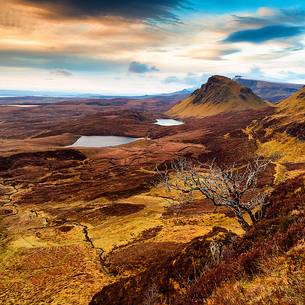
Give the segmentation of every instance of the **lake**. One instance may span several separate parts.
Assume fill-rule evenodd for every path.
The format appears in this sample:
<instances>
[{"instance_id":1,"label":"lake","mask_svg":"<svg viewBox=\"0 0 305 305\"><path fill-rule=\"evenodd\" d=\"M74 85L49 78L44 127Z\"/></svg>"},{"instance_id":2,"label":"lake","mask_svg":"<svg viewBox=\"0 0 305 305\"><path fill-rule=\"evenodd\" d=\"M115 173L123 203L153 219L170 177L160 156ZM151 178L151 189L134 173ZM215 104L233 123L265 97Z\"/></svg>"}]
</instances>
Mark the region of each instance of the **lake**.
<instances>
[{"instance_id":1,"label":"lake","mask_svg":"<svg viewBox=\"0 0 305 305\"><path fill-rule=\"evenodd\" d=\"M140 138L127 137L115 136L81 136L75 143L69 146L70 147L103 147L116 146L124 144L126 144L139 140Z\"/></svg>"},{"instance_id":2,"label":"lake","mask_svg":"<svg viewBox=\"0 0 305 305\"><path fill-rule=\"evenodd\" d=\"M178 120L172 119L157 119L155 123L156 125L165 126L176 126L184 124L184 122Z\"/></svg>"},{"instance_id":3,"label":"lake","mask_svg":"<svg viewBox=\"0 0 305 305\"><path fill-rule=\"evenodd\" d=\"M0 106L5 107L11 107L26 108L31 108L40 106L41 105L26 104L1 104Z\"/></svg>"}]
</instances>

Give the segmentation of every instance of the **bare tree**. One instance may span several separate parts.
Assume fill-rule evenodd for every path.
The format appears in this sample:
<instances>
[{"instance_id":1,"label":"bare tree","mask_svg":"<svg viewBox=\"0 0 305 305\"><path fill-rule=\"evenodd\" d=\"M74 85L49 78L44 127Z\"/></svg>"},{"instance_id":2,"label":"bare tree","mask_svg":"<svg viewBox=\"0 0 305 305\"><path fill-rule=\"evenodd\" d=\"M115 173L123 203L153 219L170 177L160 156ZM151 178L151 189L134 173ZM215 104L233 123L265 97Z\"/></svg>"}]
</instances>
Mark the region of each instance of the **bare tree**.
<instances>
[{"instance_id":1,"label":"bare tree","mask_svg":"<svg viewBox=\"0 0 305 305\"><path fill-rule=\"evenodd\" d=\"M202 196L210 200L216 206L224 206L233 211L242 228L246 231L253 224L258 222L261 217L261 211L263 206L267 204L267 195L265 191L258 188L258 177L266 168L269 162L258 158L251 162L248 162L245 166L237 167L234 164L228 167L222 167L214 163L208 164L199 163L195 164L183 159L173 163L162 171L157 168L158 173L162 184L169 190L176 190L182 193L191 195L195 191L200 192ZM251 222L246 219L245 214L250 218Z\"/></svg>"}]
</instances>

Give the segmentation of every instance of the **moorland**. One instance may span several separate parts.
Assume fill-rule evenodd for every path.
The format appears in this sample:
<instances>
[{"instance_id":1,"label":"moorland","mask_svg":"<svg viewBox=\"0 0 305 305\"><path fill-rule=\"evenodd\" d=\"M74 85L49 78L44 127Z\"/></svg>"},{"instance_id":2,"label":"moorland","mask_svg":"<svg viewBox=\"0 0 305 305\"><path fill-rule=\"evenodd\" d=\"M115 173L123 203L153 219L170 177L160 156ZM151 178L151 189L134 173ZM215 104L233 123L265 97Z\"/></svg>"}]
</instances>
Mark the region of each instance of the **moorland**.
<instances>
[{"instance_id":1,"label":"moorland","mask_svg":"<svg viewBox=\"0 0 305 305\"><path fill-rule=\"evenodd\" d=\"M122 98L62 99L56 102L39 104L39 100L35 99L35 107L15 107L21 100L11 98L0 106L0 300L2 304L90 304L94 305L155 304L303 304L305 287L305 230L305 213L304 209L305 191L305 87L278 103L272 104L234 81L220 76L215 76L188 97L182 96L140 99ZM272 160L258 181L261 187L268 185L268 204L264 210L262 220L247 231L243 230L233 214L224 207L216 207L206 198L199 198L173 209L169 192L160 184L156 166L161 168L182 157L204 163L217 162L225 166L240 167L258 157ZM107 147L70 147L80 136L109 136L137 137L139 140L123 145ZM160 118L182 119L184 124L176 126L161 126L154 123ZM218 254L216 258L212 245L217 245ZM28 97L24 103L32 104Z\"/></svg>"}]
</instances>

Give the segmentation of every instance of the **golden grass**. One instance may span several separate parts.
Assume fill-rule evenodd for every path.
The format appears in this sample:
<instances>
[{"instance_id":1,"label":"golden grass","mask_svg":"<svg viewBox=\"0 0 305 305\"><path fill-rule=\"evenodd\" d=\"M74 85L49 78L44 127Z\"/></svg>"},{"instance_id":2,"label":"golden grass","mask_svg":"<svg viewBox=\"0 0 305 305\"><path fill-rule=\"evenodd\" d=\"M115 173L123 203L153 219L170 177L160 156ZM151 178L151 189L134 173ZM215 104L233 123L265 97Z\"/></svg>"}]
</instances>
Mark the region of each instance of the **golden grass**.
<instances>
[{"instance_id":1,"label":"golden grass","mask_svg":"<svg viewBox=\"0 0 305 305\"><path fill-rule=\"evenodd\" d=\"M304 114L305 112L305 104L304 99L305 101L305 96L301 97L305 92L305 88L303 87L302 89L293 94L289 97L281 102L278 106L279 106L278 109L280 112L284 112L297 115Z\"/></svg>"},{"instance_id":2,"label":"golden grass","mask_svg":"<svg viewBox=\"0 0 305 305\"><path fill-rule=\"evenodd\" d=\"M115 247L125 245L132 241L136 237L140 235L144 231L153 228L162 224L161 215L163 211L163 201L158 198L152 198L148 196L135 196L124 200L124 204L129 202L136 203L145 204L145 208L137 213L126 216L120 216L110 217L101 224L96 226L90 231L93 238L94 243L96 247L103 248L107 252L111 251Z\"/></svg>"},{"instance_id":3,"label":"golden grass","mask_svg":"<svg viewBox=\"0 0 305 305\"><path fill-rule=\"evenodd\" d=\"M96 255L92 253L92 249L84 245L72 245L68 247L44 247L17 249L11 249L1 256L0 275L1 273L0 288L0 304L7 304L21 305L28 304L74 304L83 305L88 304L93 294L102 286L110 282L110 278L107 278L99 269L96 259Z\"/></svg>"},{"instance_id":4,"label":"golden grass","mask_svg":"<svg viewBox=\"0 0 305 305\"><path fill-rule=\"evenodd\" d=\"M241 111L249 109L257 109L262 108L268 106L266 103L255 100L240 101L239 98L229 99L225 102L217 104L218 103L203 103L193 104L194 96L190 96L173 107L167 112L168 115L181 118L195 117L199 118L211 116L221 113L226 112L237 111Z\"/></svg>"},{"instance_id":5,"label":"golden grass","mask_svg":"<svg viewBox=\"0 0 305 305\"><path fill-rule=\"evenodd\" d=\"M160 242L174 242L183 243L188 242L197 237L203 236L212 230L214 226L220 226L229 230L239 235L245 234L241 228L238 222L234 218L228 217L223 214L202 214L197 216L192 216L188 217L184 216L177 217L170 219L164 221L162 230L157 236L153 238L153 241Z\"/></svg>"},{"instance_id":6,"label":"golden grass","mask_svg":"<svg viewBox=\"0 0 305 305\"><path fill-rule=\"evenodd\" d=\"M251 125L249 126L248 126L244 129L242 129L242 131L248 138L248 140L252 140L254 139L253 128Z\"/></svg>"},{"instance_id":7,"label":"golden grass","mask_svg":"<svg viewBox=\"0 0 305 305\"><path fill-rule=\"evenodd\" d=\"M238 234L244 234L235 219L228 217L223 214L204 214L200 215L164 218L163 213L169 202L165 197L170 195L162 186L156 186L147 192L118 200L117 203L124 204L140 204L145 206L142 210L123 216L111 216L99 219L98 208L104 205L113 203L104 198L100 198L90 202L80 201L51 202L39 207L41 209L35 214L32 210L37 210L37 206L26 205L18 207L18 215L8 216L2 221L8 235L7 241L0 253L1 264L0 269L1 280L0 285L0 304L38 304L44 302L50 304L87 304L93 294L114 279L103 273L100 268L98 254L99 248L104 250L106 255L118 246L124 246L134 242L141 236L144 231L158 226L163 228L157 235L147 240L147 242L172 242L185 243L196 237L206 234L215 226L221 226L231 230ZM75 226L66 232L58 230L61 225L54 225L55 221L64 217L67 225ZM85 241L82 225L86 225L95 250ZM82 210L87 207L88 211L82 214ZM86 213L94 216L88 218ZM170 194L178 198L178 194Z\"/></svg>"},{"instance_id":8,"label":"golden grass","mask_svg":"<svg viewBox=\"0 0 305 305\"><path fill-rule=\"evenodd\" d=\"M223 136L225 140L231 139L230 138L230 133L225 133L227 134L223 134L225 135Z\"/></svg>"},{"instance_id":9,"label":"golden grass","mask_svg":"<svg viewBox=\"0 0 305 305\"><path fill-rule=\"evenodd\" d=\"M251 279L244 279L234 282L228 282L223 285L214 291L213 295L207 300L207 305L218 305L222 304L231 305L241 305L245 304L254 305L271 305L275 304L284 305L288 304L303 305L305 298L305 244L304 241L293 248L286 254L279 257L275 256L270 259L264 261L260 266L260 274Z\"/></svg>"},{"instance_id":10,"label":"golden grass","mask_svg":"<svg viewBox=\"0 0 305 305\"><path fill-rule=\"evenodd\" d=\"M305 172L305 168L301 169L293 170L288 170L287 165L289 163L305 163L305 143L300 141L299 140L284 133L277 133L272 140L262 143L258 142L258 148L256 153L260 156L267 158L275 159L275 170L274 181L276 184L281 183L289 179L296 177L301 174Z\"/></svg>"},{"instance_id":11,"label":"golden grass","mask_svg":"<svg viewBox=\"0 0 305 305\"><path fill-rule=\"evenodd\" d=\"M305 162L305 143L300 141L295 138L290 136L285 133L281 134L277 133L272 140L261 144L257 151L257 154L269 158L275 155L278 157L278 162Z\"/></svg>"}]
</instances>

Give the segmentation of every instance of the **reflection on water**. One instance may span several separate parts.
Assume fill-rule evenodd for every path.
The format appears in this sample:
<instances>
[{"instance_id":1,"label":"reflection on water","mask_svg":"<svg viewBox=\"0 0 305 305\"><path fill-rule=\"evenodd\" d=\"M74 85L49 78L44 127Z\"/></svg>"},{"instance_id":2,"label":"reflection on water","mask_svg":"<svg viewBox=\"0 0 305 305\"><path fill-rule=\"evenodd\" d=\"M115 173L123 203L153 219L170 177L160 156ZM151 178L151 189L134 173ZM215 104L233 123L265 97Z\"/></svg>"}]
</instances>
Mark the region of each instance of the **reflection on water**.
<instances>
[{"instance_id":1,"label":"reflection on water","mask_svg":"<svg viewBox=\"0 0 305 305\"><path fill-rule=\"evenodd\" d=\"M162 126L176 126L184 124L184 122L178 120L172 119L157 119L155 123L156 124Z\"/></svg>"},{"instance_id":2,"label":"reflection on water","mask_svg":"<svg viewBox=\"0 0 305 305\"><path fill-rule=\"evenodd\" d=\"M140 138L125 137L115 136L81 136L75 143L70 146L71 147L104 147L115 146L130 143L140 139Z\"/></svg>"},{"instance_id":3,"label":"reflection on water","mask_svg":"<svg viewBox=\"0 0 305 305\"><path fill-rule=\"evenodd\" d=\"M25 108L31 108L40 106L40 105L24 104L1 104L0 106L5 107L10 107Z\"/></svg>"}]
</instances>

